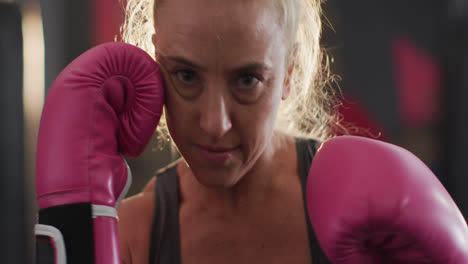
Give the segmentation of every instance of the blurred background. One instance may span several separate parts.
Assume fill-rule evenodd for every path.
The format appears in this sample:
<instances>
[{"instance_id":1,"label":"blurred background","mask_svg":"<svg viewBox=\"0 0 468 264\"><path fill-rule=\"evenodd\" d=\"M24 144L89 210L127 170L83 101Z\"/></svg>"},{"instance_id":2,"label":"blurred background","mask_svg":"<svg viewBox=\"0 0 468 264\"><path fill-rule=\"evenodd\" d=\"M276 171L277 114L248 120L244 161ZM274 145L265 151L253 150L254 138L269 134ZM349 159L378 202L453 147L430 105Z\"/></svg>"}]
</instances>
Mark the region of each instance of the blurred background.
<instances>
[{"instance_id":1,"label":"blurred background","mask_svg":"<svg viewBox=\"0 0 468 264\"><path fill-rule=\"evenodd\" d=\"M362 0L357 1L339 0L328 0L324 8L325 21L323 44L332 60L332 70L339 77L335 88L340 88L344 96L340 111L345 122L352 125L351 132L393 143L409 149L423 160L435 173L451 194L467 219L468 212L468 0L402 0L384 1ZM0 0L0 201L3 207L0 216L0 263L33 263L33 225L36 219L36 210L34 184L35 152L41 110L48 89L61 70L77 56L96 44L112 41L117 37L124 15L124 0L24 0L10 1ZM129 196L140 191L157 170L172 160L173 156L168 149L159 149L154 139L140 158L129 160L135 178Z\"/></svg>"}]
</instances>

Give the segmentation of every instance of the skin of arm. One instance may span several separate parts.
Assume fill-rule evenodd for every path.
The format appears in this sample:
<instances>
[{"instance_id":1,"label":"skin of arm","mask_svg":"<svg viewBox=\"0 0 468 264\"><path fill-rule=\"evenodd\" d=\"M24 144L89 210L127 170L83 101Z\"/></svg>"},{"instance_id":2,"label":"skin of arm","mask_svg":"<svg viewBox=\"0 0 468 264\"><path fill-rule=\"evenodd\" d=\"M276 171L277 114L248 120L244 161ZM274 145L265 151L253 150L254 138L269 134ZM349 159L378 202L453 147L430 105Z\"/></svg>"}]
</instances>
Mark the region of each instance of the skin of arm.
<instances>
[{"instance_id":1,"label":"skin of arm","mask_svg":"<svg viewBox=\"0 0 468 264\"><path fill-rule=\"evenodd\" d=\"M154 211L154 193L156 181L156 177L153 177L142 191L141 193L123 200L118 209L118 215L119 219L118 226L119 239L121 255L121 260L122 264L142 264L148 262L148 257L150 238L150 233Z\"/></svg>"}]
</instances>

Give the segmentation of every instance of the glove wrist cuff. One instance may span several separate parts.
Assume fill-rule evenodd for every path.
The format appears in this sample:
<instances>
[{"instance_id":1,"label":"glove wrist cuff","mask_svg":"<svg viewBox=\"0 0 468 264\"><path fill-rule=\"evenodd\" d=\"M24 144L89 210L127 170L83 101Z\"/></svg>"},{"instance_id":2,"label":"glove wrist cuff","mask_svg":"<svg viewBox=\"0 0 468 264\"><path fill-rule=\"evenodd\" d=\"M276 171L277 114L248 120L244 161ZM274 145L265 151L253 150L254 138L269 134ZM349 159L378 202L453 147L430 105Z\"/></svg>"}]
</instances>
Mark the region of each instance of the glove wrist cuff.
<instances>
[{"instance_id":1,"label":"glove wrist cuff","mask_svg":"<svg viewBox=\"0 0 468 264\"><path fill-rule=\"evenodd\" d=\"M92 218L103 217L107 217L118 218L117 215L117 210L113 207L102 205L98 205L92 204Z\"/></svg>"}]
</instances>

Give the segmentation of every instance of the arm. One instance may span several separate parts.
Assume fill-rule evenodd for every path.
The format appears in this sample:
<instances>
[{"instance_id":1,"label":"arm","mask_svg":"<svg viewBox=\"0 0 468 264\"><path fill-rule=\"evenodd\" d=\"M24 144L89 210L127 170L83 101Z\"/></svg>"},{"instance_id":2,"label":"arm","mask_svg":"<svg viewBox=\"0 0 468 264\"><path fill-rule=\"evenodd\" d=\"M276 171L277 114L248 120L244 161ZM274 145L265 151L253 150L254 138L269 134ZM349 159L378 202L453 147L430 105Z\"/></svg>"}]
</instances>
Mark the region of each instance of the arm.
<instances>
[{"instance_id":1,"label":"arm","mask_svg":"<svg viewBox=\"0 0 468 264\"><path fill-rule=\"evenodd\" d=\"M39 211L38 240L39 253L37 263L61 263L65 259L68 264L78 263L115 264L120 262L119 246L117 228L116 209L129 188L131 180L131 173L122 156L135 157L141 153L153 134L161 115L164 96L163 84L158 65L148 54L134 46L122 43L107 43L89 50L70 63L59 75L48 93L41 118L38 141L36 168L36 188Z\"/></svg>"},{"instance_id":2,"label":"arm","mask_svg":"<svg viewBox=\"0 0 468 264\"><path fill-rule=\"evenodd\" d=\"M141 193L123 200L118 210L119 221L118 222L118 231L120 244L121 258L123 264L148 264L150 240L154 211L154 193L156 181L154 176Z\"/></svg>"}]
</instances>

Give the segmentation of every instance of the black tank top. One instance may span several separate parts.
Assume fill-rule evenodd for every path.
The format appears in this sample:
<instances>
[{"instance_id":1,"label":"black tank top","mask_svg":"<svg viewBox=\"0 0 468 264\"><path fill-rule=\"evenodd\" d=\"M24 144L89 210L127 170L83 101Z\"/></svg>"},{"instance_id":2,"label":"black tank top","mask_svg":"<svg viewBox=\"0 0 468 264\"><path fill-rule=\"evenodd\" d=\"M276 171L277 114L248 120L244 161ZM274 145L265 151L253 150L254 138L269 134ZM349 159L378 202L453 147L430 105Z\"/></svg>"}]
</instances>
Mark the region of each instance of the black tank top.
<instances>
[{"instance_id":1,"label":"black tank top","mask_svg":"<svg viewBox=\"0 0 468 264\"><path fill-rule=\"evenodd\" d=\"M179 189L176 165L174 165L157 174L157 182L155 192L155 200L154 217L152 225L149 258L149 264L181 264L180 240L179 225ZM306 183L309 169L313 158L317 150L317 141L306 139L296 139L296 145L298 160L298 164L303 194L304 204L306 203L305 194ZM310 223L307 210L305 205L305 211L312 263L315 264L330 264L319 245L314 232Z\"/></svg>"}]
</instances>

